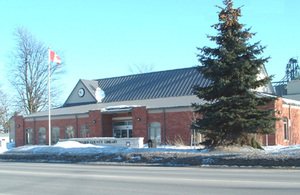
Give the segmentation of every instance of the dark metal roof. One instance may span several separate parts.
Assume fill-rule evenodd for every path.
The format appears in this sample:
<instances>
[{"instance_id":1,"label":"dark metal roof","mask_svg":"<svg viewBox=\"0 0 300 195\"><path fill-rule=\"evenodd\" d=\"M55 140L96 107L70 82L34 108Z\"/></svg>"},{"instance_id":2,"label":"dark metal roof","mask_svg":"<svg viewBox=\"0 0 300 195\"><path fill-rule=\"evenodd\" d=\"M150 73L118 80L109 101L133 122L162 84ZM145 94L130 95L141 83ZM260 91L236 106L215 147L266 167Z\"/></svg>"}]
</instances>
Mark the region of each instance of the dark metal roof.
<instances>
[{"instance_id":1,"label":"dark metal roof","mask_svg":"<svg viewBox=\"0 0 300 195\"><path fill-rule=\"evenodd\" d=\"M139 74L117 77L100 79L98 80L99 86L105 93L105 97L101 102L111 102L132 100L136 100L151 99L169 97L186 96L193 95L192 90L194 85L206 86L210 83L209 80L205 79L202 74L199 73L196 67L189 67L191 68L186 68L171 70L155 72Z\"/></svg>"}]
</instances>

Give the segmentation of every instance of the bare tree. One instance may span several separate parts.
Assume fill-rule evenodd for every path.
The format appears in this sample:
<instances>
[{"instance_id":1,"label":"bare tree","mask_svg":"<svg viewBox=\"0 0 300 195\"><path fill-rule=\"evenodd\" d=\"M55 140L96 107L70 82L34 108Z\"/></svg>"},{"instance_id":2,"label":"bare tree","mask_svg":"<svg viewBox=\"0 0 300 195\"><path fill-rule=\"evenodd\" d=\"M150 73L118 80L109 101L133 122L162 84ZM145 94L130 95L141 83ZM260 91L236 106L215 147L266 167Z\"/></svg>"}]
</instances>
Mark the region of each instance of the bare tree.
<instances>
[{"instance_id":1,"label":"bare tree","mask_svg":"<svg viewBox=\"0 0 300 195\"><path fill-rule=\"evenodd\" d=\"M8 128L9 114L9 104L7 96L0 90L0 129L3 130L5 131L3 132L8 132Z\"/></svg>"},{"instance_id":2,"label":"bare tree","mask_svg":"<svg viewBox=\"0 0 300 195\"><path fill-rule=\"evenodd\" d=\"M16 39L16 47L12 54L12 77L10 81L16 91L17 95L17 99L15 100L17 108L20 112L27 114L34 113L46 109L48 104L48 49L45 44L36 40L26 29L22 28L17 28L14 34ZM52 81L56 80L53 76L57 74L59 70L59 66L51 66L51 73ZM56 96L57 93L56 89L51 89L52 96Z\"/></svg>"},{"instance_id":3,"label":"bare tree","mask_svg":"<svg viewBox=\"0 0 300 195\"><path fill-rule=\"evenodd\" d=\"M145 64L141 64L139 65L129 66L129 71L134 74L141 73L147 73L152 71L154 67L153 65Z\"/></svg>"}]
</instances>

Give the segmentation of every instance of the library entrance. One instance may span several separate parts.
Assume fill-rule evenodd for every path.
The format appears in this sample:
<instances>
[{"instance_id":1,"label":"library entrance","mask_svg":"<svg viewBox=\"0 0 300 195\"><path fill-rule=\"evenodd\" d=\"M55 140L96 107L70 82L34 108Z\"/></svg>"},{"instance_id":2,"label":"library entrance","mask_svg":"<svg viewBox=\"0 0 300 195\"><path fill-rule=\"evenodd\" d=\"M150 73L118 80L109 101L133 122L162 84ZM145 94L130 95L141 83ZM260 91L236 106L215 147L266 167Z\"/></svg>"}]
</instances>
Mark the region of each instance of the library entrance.
<instances>
[{"instance_id":1,"label":"library entrance","mask_svg":"<svg viewBox=\"0 0 300 195\"><path fill-rule=\"evenodd\" d=\"M132 137L132 120L128 120L126 121L113 121L113 136L117 138L128 138Z\"/></svg>"}]
</instances>

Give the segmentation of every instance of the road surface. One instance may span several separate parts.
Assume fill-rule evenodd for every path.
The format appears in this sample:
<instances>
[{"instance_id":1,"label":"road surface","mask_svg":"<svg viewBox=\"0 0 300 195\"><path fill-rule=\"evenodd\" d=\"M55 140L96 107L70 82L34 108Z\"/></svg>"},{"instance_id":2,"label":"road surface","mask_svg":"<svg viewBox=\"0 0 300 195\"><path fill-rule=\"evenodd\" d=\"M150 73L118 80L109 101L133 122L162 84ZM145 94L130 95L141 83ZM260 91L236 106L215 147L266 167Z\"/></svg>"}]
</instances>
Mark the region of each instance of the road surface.
<instances>
[{"instance_id":1,"label":"road surface","mask_svg":"<svg viewBox=\"0 0 300 195\"><path fill-rule=\"evenodd\" d=\"M284 169L228 168L167 167L118 166L70 164L23 163L0 162L0 194L23 194L41 194L45 195L50 194L54 195L59 194L67 195L78 194L108 194L135 195L178 194L236 194L248 195L269 194L275 195L278 194L300 194L300 169Z\"/></svg>"}]
</instances>

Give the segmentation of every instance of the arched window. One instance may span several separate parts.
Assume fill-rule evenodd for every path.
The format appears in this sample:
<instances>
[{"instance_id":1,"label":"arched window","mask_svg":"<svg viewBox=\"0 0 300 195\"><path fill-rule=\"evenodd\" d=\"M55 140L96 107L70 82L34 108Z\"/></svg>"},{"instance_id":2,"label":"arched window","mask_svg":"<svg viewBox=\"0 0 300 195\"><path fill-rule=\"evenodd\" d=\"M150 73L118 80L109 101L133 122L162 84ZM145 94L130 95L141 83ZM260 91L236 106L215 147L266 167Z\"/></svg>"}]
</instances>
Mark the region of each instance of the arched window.
<instances>
[{"instance_id":1,"label":"arched window","mask_svg":"<svg viewBox=\"0 0 300 195\"><path fill-rule=\"evenodd\" d=\"M38 144L43 145L47 144L46 143L46 128L42 127L40 127L38 133Z\"/></svg>"},{"instance_id":2,"label":"arched window","mask_svg":"<svg viewBox=\"0 0 300 195\"><path fill-rule=\"evenodd\" d=\"M30 144L34 144L34 140L33 129L31 128L27 128L25 131L25 144L32 145Z\"/></svg>"},{"instance_id":3,"label":"arched window","mask_svg":"<svg viewBox=\"0 0 300 195\"><path fill-rule=\"evenodd\" d=\"M55 144L59 141L60 135L60 128L58 127L52 127L51 134L51 144Z\"/></svg>"},{"instance_id":4,"label":"arched window","mask_svg":"<svg viewBox=\"0 0 300 195\"><path fill-rule=\"evenodd\" d=\"M74 126L67 126L67 128L65 130L65 139L74 138L75 132L74 128L72 127Z\"/></svg>"}]
</instances>

